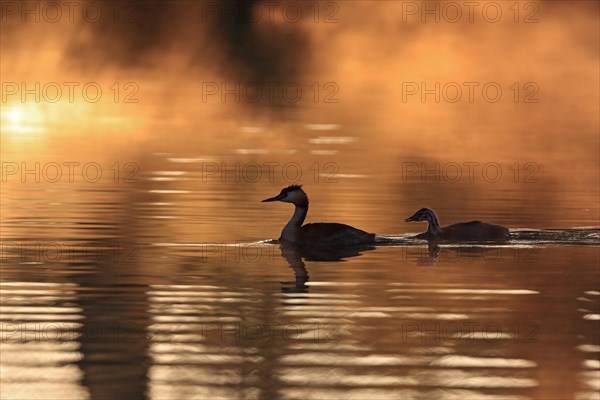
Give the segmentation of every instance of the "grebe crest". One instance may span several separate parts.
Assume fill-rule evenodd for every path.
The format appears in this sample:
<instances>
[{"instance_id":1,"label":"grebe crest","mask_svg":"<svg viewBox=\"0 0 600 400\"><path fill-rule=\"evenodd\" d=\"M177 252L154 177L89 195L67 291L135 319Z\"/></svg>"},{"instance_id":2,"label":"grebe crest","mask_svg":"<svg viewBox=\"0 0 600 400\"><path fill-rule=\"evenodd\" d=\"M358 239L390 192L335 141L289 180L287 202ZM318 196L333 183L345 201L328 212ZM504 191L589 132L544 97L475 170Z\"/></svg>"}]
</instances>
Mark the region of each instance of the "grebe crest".
<instances>
[{"instance_id":1,"label":"grebe crest","mask_svg":"<svg viewBox=\"0 0 600 400\"><path fill-rule=\"evenodd\" d=\"M296 185L294 184L282 189L279 195L261 201L263 202L282 201L282 202L291 203L298 207L302 207L304 208L308 207L309 202L308 197L302 188L302 185Z\"/></svg>"},{"instance_id":2,"label":"grebe crest","mask_svg":"<svg viewBox=\"0 0 600 400\"><path fill-rule=\"evenodd\" d=\"M301 185L290 185L280 191L279 195L263 200L261 202L268 202L279 201L294 204L295 210L290 220L283 229L279 240L285 241L305 246L351 246L374 243L375 239L375 235L352 227L344 224L332 223L314 223L303 225L305 219L308 212L309 202L307 194L303 190Z\"/></svg>"}]
</instances>

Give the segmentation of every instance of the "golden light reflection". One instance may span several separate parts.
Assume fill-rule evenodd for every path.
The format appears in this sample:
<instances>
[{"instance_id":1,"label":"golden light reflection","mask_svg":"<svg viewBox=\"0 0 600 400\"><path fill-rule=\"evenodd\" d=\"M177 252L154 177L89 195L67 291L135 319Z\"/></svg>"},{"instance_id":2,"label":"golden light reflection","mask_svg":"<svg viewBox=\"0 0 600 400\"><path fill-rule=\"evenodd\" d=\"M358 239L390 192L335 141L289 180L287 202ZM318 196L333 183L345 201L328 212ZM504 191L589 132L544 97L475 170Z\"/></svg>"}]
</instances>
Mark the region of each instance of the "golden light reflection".
<instances>
[{"instance_id":1,"label":"golden light reflection","mask_svg":"<svg viewBox=\"0 0 600 400\"><path fill-rule=\"evenodd\" d=\"M0 336L2 340L2 350L0 358L2 365L2 387L0 391L0 397L8 399L29 398L42 398L41 393L51 393L58 398L72 399L77 398L85 399L89 397L87 390L79 384L83 376L83 371L76 364L82 360L81 344L76 341L80 336L82 324L78 321L83 319L82 308L68 305L75 299L77 287L71 284L58 284L46 282L3 282L0 286L0 297L2 304L0 311ZM19 122L20 115L16 112L11 115Z\"/></svg>"},{"instance_id":2,"label":"golden light reflection","mask_svg":"<svg viewBox=\"0 0 600 400\"><path fill-rule=\"evenodd\" d=\"M42 102L28 102L14 101L7 103L0 113L0 126L3 142L18 143L24 142L35 143L40 147L47 140L53 140L53 138L66 136L72 139L82 136L86 137L90 134L123 132L125 130L138 128L142 125L135 115L123 113L115 106L106 105L101 107L82 101L76 102L62 101L50 104Z\"/></svg>"},{"instance_id":3,"label":"golden light reflection","mask_svg":"<svg viewBox=\"0 0 600 400\"><path fill-rule=\"evenodd\" d=\"M43 115L39 110L40 106L36 104L23 104L19 106L8 106L0 115L0 127L4 136L13 134L18 135L30 134L38 136L46 133L47 131Z\"/></svg>"}]
</instances>

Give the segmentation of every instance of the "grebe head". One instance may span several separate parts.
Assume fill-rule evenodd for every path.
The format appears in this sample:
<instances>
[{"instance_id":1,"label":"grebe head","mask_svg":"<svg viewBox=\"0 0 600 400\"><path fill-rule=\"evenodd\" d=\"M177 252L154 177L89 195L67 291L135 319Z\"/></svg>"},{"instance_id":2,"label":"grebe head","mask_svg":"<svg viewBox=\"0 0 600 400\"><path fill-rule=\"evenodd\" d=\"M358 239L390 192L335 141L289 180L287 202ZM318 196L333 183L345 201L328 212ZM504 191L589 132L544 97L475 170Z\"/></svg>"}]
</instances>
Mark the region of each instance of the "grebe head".
<instances>
[{"instance_id":1,"label":"grebe head","mask_svg":"<svg viewBox=\"0 0 600 400\"><path fill-rule=\"evenodd\" d=\"M291 203L299 207L305 208L308 207L309 202L306 193L302 189L301 185L291 185L287 187L282 189L279 195L263 200L261 201L264 202L280 201L282 202Z\"/></svg>"},{"instance_id":2,"label":"grebe head","mask_svg":"<svg viewBox=\"0 0 600 400\"><path fill-rule=\"evenodd\" d=\"M433 221L437 221L436 215L434 211L432 209L426 208L422 208L416 212L410 217L406 219L405 218L405 222L418 221L427 221L431 222Z\"/></svg>"}]
</instances>

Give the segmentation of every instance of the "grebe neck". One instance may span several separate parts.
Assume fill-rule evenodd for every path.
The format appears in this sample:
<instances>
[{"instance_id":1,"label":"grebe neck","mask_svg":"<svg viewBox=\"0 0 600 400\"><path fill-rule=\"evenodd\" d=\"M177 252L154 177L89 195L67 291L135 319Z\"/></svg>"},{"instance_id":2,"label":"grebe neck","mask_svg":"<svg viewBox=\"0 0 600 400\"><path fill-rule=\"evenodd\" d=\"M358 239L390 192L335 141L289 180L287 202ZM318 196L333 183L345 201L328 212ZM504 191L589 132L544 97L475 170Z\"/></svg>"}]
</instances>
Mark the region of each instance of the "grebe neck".
<instances>
[{"instance_id":1,"label":"grebe neck","mask_svg":"<svg viewBox=\"0 0 600 400\"><path fill-rule=\"evenodd\" d=\"M280 240L283 240L296 243L299 243L299 235L300 229L307 215L308 211L308 204L300 206L296 206L293 214L291 218L282 231Z\"/></svg>"},{"instance_id":2,"label":"grebe neck","mask_svg":"<svg viewBox=\"0 0 600 400\"><path fill-rule=\"evenodd\" d=\"M432 236L439 236L442 232L442 230L439 224L436 214L432 212L431 212L427 215L428 225L428 234Z\"/></svg>"}]
</instances>

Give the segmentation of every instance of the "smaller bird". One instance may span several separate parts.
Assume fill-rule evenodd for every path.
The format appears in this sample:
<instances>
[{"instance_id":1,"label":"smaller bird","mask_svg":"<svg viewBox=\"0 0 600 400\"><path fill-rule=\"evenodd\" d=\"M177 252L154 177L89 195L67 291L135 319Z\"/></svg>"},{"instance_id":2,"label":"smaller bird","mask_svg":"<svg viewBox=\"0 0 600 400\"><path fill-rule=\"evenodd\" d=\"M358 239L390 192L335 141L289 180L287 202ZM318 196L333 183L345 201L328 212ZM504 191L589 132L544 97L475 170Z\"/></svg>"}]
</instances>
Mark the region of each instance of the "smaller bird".
<instances>
[{"instance_id":1,"label":"smaller bird","mask_svg":"<svg viewBox=\"0 0 600 400\"><path fill-rule=\"evenodd\" d=\"M506 240L510 238L509 230L505 227L486 223L479 221L475 221L458 223L444 227L440 227L436 213L431 208L422 208L405 220L405 222L418 221L428 221L428 231L416 237L431 240L460 241L491 241Z\"/></svg>"},{"instance_id":2,"label":"smaller bird","mask_svg":"<svg viewBox=\"0 0 600 400\"><path fill-rule=\"evenodd\" d=\"M301 246L308 247L321 247L358 246L367 244L371 244L375 242L375 234L366 232L348 225L336 223L313 223L302 225L308 212L309 201L307 196L300 185L292 185L282 189L279 195L261 201L268 202L279 201L294 204L295 208L293 216L283 229L279 240L294 243Z\"/></svg>"}]
</instances>

